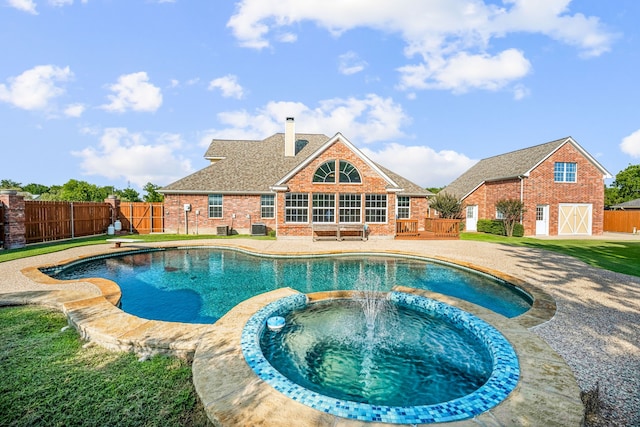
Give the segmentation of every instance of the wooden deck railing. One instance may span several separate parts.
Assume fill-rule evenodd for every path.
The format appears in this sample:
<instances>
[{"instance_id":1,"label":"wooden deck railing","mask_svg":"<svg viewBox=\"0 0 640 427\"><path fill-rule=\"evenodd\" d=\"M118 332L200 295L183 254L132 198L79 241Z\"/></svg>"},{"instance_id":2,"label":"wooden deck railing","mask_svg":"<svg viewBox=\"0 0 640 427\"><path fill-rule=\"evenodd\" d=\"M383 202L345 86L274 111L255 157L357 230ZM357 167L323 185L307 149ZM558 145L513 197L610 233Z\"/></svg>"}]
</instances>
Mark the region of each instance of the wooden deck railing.
<instances>
[{"instance_id":1,"label":"wooden deck railing","mask_svg":"<svg viewBox=\"0 0 640 427\"><path fill-rule=\"evenodd\" d=\"M418 220L398 219L396 222L396 236L419 236L418 225Z\"/></svg>"},{"instance_id":2,"label":"wooden deck railing","mask_svg":"<svg viewBox=\"0 0 640 427\"><path fill-rule=\"evenodd\" d=\"M432 233L437 237L448 238L458 238L460 234L460 226L461 220L457 219L426 218L425 219L425 232Z\"/></svg>"}]
</instances>

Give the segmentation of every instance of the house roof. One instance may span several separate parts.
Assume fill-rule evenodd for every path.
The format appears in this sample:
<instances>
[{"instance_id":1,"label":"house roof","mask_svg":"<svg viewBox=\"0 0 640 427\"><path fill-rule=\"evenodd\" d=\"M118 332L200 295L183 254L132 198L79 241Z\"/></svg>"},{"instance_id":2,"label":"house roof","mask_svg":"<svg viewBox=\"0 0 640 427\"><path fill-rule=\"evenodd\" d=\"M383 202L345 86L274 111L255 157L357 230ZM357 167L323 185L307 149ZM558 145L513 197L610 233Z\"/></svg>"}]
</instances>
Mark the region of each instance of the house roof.
<instances>
[{"instance_id":1,"label":"house roof","mask_svg":"<svg viewBox=\"0 0 640 427\"><path fill-rule=\"evenodd\" d=\"M638 198L614 205L611 206L611 208L616 209L640 209L640 198Z\"/></svg>"},{"instance_id":2,"label":"house roof","mask_svg":"<svg viewBox=\"0 0 640 427\"><path fill-rule=\"evenodd\" d=\"M497 181L507 179L513 179L527 176L540 164L565 144L572 144L592 163L602 172L604 177L611 177L610 173L588 153L574 140L570 136L565 138L491 157L481 160L446 187L442 191L456 196L463 199L485 182Z\"/></svg>"},{"instance_id":3,"label":"house roof","mask_svg":"<svg viewBox=\"0 0 640 427\"><path fill-rule=\"evenodd\" d=\"M259 194L270 193L272 186L285 183L295 172L318 156L329 146L339 138L375 169L389 182L388 188L396 188L400 194L415 196L425 196L433 194L406 179L376 164L366 157L340 134L331 138L322 134L295 134L296 144L296 156L288 157L284 156L285 133L277 133L263 140L213 140L204 157L212 161L210 165L190 175L162 188L159 192L167 194L207 194L212 193L235 194Z\"/></svg>"}]
</instances>

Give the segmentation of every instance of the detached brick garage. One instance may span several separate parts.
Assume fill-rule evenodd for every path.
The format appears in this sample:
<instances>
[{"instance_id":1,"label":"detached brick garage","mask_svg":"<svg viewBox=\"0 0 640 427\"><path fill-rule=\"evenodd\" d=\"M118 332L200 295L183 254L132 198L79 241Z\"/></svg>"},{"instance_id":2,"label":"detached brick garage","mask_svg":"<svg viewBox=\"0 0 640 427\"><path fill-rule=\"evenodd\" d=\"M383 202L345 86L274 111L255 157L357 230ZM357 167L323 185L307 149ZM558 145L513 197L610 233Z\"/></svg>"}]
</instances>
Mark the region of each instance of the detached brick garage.
<instances>
[{"instance_id":1,"label":"detached brick garage","mask_svg":"<svg viewBox=\"0 0 640 427\"><path fill-rule=\"evenodd\" d=\"M604 179L612 177L610 173L572 138L568 137L535 146L484 159L479 162L442 190L457 197L466 204L465 226L467 231L476 231L477 219L499 219L495 207L496 202L501 199L518 199L524 203L526 211L522 219L525 235L600 235L603 231L604 199Z\"/></svg>"}]
</instances>

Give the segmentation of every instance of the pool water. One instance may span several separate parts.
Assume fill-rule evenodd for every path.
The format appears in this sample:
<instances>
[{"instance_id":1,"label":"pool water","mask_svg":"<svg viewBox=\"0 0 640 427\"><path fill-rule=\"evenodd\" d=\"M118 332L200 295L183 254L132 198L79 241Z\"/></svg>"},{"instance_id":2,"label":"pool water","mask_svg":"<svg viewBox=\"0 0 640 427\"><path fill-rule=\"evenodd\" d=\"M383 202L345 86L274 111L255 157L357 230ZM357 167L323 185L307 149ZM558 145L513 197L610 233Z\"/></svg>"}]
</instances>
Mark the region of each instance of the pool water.
<instances>
[{"instance_id":1,"label":"pool water","mask_svg":"<svg viewBox=\"0 0 640 427\"><path fill-rule=\"evenodd\" d=\"M295 383L305 388L336 399L366 403L374 405L405 406L430 405L460 398L474 392L487 381L493 370L492 359L486 347L475 337L466 331L434 315L388 302L380 307L380 311L372 323L366 321L360 302L350 299L317 302L287 315L284 328L279 331L263 330L260 343L264 356L274 368Z\"/></svg>"},{"instance_id":2,"label":"pool water","mask_svg":"<svg viewBox=\"0 0 640 427\"><path fill-rule=\"evenodd\" d=\"M80 262L45 272L58 279L66 280L93 277L99 277L115 281L122 290L121 308L128 313L148 319L192 323L213 323L242 301L259 294L284 287L289 287L304 293L335 290L352 290L364 281L375 281L380 291L387 291L397 285L428 290L464 299L509 317L514 317L527 311L531 305L530 298L516 288L492 277L438 262L411 258L373 255L357 255L324 257L270 257L253 255L236 250L198 247L148 251L104 257Z\"/></svg>"}]
</instances>

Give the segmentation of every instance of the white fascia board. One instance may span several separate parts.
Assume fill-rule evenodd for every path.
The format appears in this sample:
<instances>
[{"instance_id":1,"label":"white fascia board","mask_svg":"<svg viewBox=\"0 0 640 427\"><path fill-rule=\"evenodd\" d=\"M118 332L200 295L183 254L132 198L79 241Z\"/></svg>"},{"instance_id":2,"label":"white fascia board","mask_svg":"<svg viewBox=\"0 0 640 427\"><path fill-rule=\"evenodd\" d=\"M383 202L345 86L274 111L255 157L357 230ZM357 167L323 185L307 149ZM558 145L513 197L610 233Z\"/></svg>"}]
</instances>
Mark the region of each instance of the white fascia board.
<instances>
[{"instance_id":1,"label":"white fascia board","mask_svg":"<svg viewBox=\"0 0 640 427\"><path fill-rule=\"evenodd\" d=\"M391 185L398 187L398 185L387 175L345 137L339 132L338 132L313 153L303 162L293 169L274 185L276 186L283 185L301 170L318 157L325 151L339 140L340 140L363 161Z\"/></svg>"},{"instance_id":2,"label":"white fascia board","mask_svg":"<svg viewBox=\"0 0 640 427\"><path fill-rule=\"evenodd\" d=\"M475 187L470 191L462 197L460 199L461 201L466 199L466 198L472 194L480 187L487 182L485 181L483 181Z\"/></svg>"},{"instance_id":3,"label":"white fascia board","mask_svg":"<svg viewBox=\"0 0 640 427\"><path fill-rule=\"evenodd\" d=\"M220 194L225 195L253 195L272 194L268 191L237 191L215 190L158 190L159 193L164 194L175 194L198 195Z\"/></svg>"},{"instance_id":4,"label":"white fascia board","mask_svg":"<svg viewBox=\"0 0 640 427\"><path fill-rule=\"evenodd\" d=\"M289 190L289 187L286 185L274 185L269 187L272 191L277 192L285 192Z\"/></svg>"}]
</instances>

